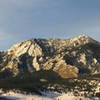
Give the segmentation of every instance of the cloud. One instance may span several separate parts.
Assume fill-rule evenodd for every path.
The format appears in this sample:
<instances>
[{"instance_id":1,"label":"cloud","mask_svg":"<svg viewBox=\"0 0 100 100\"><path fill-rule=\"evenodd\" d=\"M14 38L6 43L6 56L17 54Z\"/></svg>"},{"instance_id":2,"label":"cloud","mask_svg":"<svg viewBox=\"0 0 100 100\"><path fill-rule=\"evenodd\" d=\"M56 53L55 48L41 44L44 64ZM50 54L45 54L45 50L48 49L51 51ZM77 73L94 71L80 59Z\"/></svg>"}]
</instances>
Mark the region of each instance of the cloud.
<instances>
[{"instance_id":1,"label":"cloud","mask_svg":"<svg viewBox=\"0 0 100 100\"><path fill-rule=\"evenodd\" d=\"M40 12L41 8L47 7L48 3L49 0L0 0L0 28L4 29L8 33L12 34L16 33L20 34L20 32L22 32L28 28L31 30L30 28L34 27L32 25L32 24L37 22L38 14L42 14Z\"/></svg>"},{"instance_id":2,"label":"cloud","mask_svg":"<svg viewBox=\"0 0 100 100\"><path fill-rule=\"evenodd\" d=\"M9 8L16 7L14 8L19 7L25 7L32 8L36 8L46 5L44 4L48 2L48 0L0 0L0 6L3 7Z\"/></svg>"},{"instance_id":3,"label":"cloud","mask_svg":"<svg viewBox=\"0 0 100 100\"><path fill-rule=\"evenodd\" d=\"M12 38L13 36L5 32L4 30L0 29L0 40L7 40Z\"/></svg>"},{"instance_id":4,"label":"cloud","mask_svg":"<svg viewBox=\"0 0 100 100\"><path fill-rule=\"evenodd\" d=\"M15 17L19 15L21 16L21 12L23 14L25 14L35 9L46 7L47 7L48 3L48 0L0 0L0 22L3 20L5 20L3 19L8 17L10 19L11 16Z\"/></svg>"},{"instance_id":5,"label":"cloud","mask_svg":"<svg viewBox=\"0 0 100 100\"><path fill-rule=\"evenodd\" d=\"M6 50L10 48L10 47L18 42L22 41L20 37L21 36L19 36L16 34L11 34L6 32L2 29L0 29L0 52L2 50Z\"/></svg>"},{"instance_id":6,"label":"cloud","mask_svg":"<svg viewBox=\"0 0 100 100\"><path fill-rule=\"evenodd\" d=\"M10 47L9 43L10 43L13 38L14 40L13 36L7 33L2 29L0 29L0 50L4 50L5 47L8 48Z\"/></svg>"}]
</instances>

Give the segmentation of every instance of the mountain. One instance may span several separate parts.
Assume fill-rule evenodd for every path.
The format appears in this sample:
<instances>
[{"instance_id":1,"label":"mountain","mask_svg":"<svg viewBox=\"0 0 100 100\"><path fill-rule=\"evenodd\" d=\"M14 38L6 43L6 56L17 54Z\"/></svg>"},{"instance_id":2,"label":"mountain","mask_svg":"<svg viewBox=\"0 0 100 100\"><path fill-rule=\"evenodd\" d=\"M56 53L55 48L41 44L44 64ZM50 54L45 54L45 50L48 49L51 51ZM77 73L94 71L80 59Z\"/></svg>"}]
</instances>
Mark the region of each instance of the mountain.
<instances>
[{"instance_id":1,"label":"mountain","mask_svg":"<svg viewBox=\"0 0 100 100\"><path fill-rule=\"evenodd\" d=\"M15 76L19 74L20 73L33 73L44 70L45 71L46 69L46 71L50 70L56 73L63 78L74 78L79 76L80 75L91 74L95 74L100 73L100 43L85 35L82 35L68 39L63 39L65 40L59 39L32 39L24 41L14 45L10 49L6 51L0 52L0 72L5 72L9 74L11 73Z\"/></svg>"}]
</instances>

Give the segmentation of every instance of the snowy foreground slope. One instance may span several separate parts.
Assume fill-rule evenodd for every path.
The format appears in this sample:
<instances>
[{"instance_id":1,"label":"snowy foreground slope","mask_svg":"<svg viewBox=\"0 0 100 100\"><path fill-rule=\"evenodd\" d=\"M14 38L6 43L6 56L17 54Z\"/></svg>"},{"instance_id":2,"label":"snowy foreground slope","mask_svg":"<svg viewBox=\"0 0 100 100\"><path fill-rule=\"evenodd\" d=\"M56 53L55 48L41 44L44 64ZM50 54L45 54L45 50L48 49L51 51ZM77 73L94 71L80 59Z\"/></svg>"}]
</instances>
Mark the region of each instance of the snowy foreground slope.
<instances>
[{"instance_id":1,"label":"snowy foreground slope","mask_svg":"<svg viewBox=\"0 0 100 100\"><path fill-rule=\"evenodd\" d=\"M65 94L51 93L52 92L43 93L45 96L34 95L30 94L27 95L19 93L9 92L8 93L2 94L1 97L5 97L12 100L67 100L65 99L70 100L100 100L100 98L86 98L82 96L74 96L73 94L69 93Z\"/></svg>"}]
</instances>

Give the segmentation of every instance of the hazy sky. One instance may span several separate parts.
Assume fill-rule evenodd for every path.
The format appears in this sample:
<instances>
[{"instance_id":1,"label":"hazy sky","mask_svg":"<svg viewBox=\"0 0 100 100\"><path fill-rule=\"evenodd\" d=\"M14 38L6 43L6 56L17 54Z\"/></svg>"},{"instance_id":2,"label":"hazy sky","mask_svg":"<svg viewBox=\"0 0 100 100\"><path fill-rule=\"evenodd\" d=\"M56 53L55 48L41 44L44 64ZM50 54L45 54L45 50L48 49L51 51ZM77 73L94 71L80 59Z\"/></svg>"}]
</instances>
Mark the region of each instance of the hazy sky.
<instances>
[{"instance_id":1,"label":"hazy sky","mask_svg":"<svg viewBox=\"0 0 100 100\"><path fill-rule=\"evenodd\" d=\"M21 41L32 38L67 38L79 35L84 33L99 41L100 41L100 0L0 0L0 50L8 49L9 48L14 44Z\"/></svg>"}]
</instances>

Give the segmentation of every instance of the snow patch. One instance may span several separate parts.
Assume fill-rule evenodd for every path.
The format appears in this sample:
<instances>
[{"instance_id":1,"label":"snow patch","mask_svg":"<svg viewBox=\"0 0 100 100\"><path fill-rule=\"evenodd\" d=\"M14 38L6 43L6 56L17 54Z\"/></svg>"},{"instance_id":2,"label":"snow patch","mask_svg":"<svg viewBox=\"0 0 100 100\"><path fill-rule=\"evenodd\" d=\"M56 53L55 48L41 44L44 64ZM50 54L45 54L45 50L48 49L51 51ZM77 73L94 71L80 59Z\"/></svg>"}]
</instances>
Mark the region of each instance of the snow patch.
<instances>
[{"instance_id":1,"label":"snow patch","mask_svg":"<svg viewBox=\"0 0 100 100\"><path fill-rule=\"evenodd\" d=\"M28 94L16 93L12 91L8 91L10 92L4 93L0 96L3 97L5 97L12 100L67 100L65 99L70 100L100 100L99 98L86 98L83 96L74 96L72 92L71 94L70 92L66 94L64 93L62 94L54 92L47 91L43 92L40 92L44 95L43 96Z\"/></svg>"}]
</instances>

